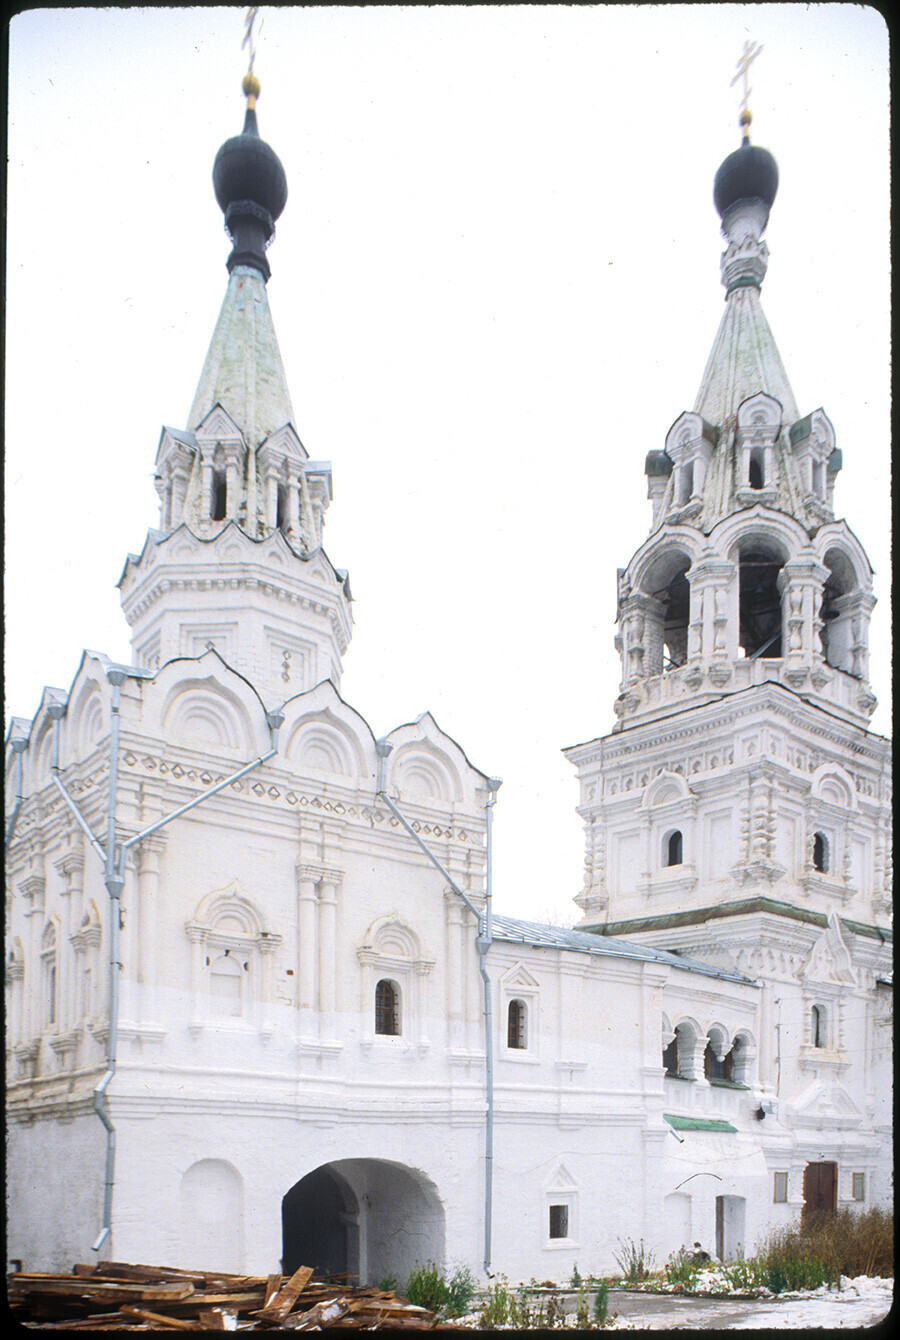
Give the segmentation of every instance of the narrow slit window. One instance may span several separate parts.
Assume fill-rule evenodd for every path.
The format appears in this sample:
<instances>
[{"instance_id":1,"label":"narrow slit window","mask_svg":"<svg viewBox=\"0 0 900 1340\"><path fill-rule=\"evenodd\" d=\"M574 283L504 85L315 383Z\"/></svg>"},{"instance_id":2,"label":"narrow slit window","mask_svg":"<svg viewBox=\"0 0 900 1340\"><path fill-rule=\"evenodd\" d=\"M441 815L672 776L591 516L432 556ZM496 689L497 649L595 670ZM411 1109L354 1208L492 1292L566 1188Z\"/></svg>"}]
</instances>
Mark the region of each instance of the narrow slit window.
<instances>
[{"instance_id":1,"label":"narrow slit window","mask_svg":"<svg viewBox=\"0 0 900 1340\"><path fill-rule=\"evenodd\" d=\"M554 1239L564 1239L568 1237L569 1227L569 1207L565 1204L549 1205L549 1238Z\"/></svg>"},{"instance_id":2,"label":"narrow slit window","mask_svg":"<svg viewBox=\"0 0 900 1340\"><path fill-rule=\"evenodd\" d=\"M865 1173L859 1172L852 1175L852 1197L854 1201L865 1201Z\"/></svg>"},{"instance_id":3,"label":"narrow slit window","mask_svg":"<svg viewBox=\"0 0 900 1340\"><path fill-rule=\"evenodd\" d=\"M751 453L749 464L749 488L757 490L764 488L764 470L763 461L760 453L755 451Z\"/></svg>"},{"instance_id":4,"label":"narrow slit window","mask_svg":"<svg viewBox=\"0 0 900 1340\"><path fill-rule=\"evenodd\" d=\"M511 1000L508 1006L508 1027L507 1044L509 1049L523 1050L527 1048L527 1018L525 1002L519 1000Z\"/></svg>"},{"instance_id":5,"label":"narrow slit window","mask_svg":"<svg viewBox=\"0 0 900 1340\"><path fill-rule=\"evenodd\" d=\"M774 1174L774 1180L773 1199L774 1203L787 1203L788 1197L788 1173L785 1171L776 1171Z\"/></svg>"},{"instance_id":6,"label":"narrow slit window","mask_svg":"<svg viewBox=\"0 0 900 1340\"><path fill-rule=\"evenodd\" d=\"M210 514L211 520L216 521L225 519L227 494L226 476L224 470L213 470L210 505Z\"/></svg>"},{"instance_id":7,"label":"narrow slit window","mask_svg":"<svg viewBox=\"0 0 900 1340\"><path fill-rule=\"evenodd\" d=\"M813 1005L811 1009L811 1041L814 1048L825 1048L825 1018L824 1011L819 1005Z\"/></svg>"},{"instance_id":8,"label":"narrow slit window","mask_svg":"<svg viewBox=\"0 0 900 1340\"><path fill-rule=\"evenodd\" d=\"M820 832L815 832L813 839L813 866L816 871L824 873L828 872L829 865L828 854L828 844L827 839L824 834Z\"/></svg>"}]
</instances>

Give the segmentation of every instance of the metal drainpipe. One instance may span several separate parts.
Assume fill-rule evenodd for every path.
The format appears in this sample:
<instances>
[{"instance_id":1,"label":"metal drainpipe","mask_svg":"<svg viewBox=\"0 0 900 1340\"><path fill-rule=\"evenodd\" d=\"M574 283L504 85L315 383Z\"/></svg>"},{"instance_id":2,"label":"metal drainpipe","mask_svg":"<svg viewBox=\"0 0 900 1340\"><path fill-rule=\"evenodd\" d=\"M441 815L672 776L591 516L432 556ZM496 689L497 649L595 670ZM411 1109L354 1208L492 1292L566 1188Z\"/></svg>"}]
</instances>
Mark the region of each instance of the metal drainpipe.
<instances>
[{"instance_id":1,"label":"metal drainpipe","mask_svg":"<svg viewBox=\"0 0 900 1340\"><path fill-rule=\"evenodd\" d=\"M265 712L273 748L225 779L118 846L115 841L115 820L118 780L121 686L129 671L110 667L106 676L112 687L110 738L110 777L107 810L107 828L105 849L100 843L60 778L60 722L67 709L67 702L53 702L48 707L48 714L55 723L53 759L51 765L52 779L104 866L106 887L110 898L110 1010L107 1047L107 1070L92 1094L94 1108L107 1133L103 1225L91 1249L98 1252L111 1231L112 1201L115 1161L116 1133L104 1101L107 1089L116 1072L119 1003L120 903L124 880L125 855L129 848L264 763L277 753L279 729L285 719L279 709ZM18 813L21 797L11 820L9 834ZM12 743L19 753L26 743L17 741Z\"/></svg>"},{"instance_id":2,"label":"metal drainpipe","mask_svg":"<svg viewBox=\"0 0 900 1340\"><path fill-rule=\"evenodd\" d=\"M501 783L499 779L488 778L489 797L486 806L486 885L484 910L480 911L451 877L442 864L411 826L386 792L386 760L393 746L380 739L376 744L379 761L378 788L376 794L381 796L395 817L447 881L453 892L457 894L477 918L477 931L475 944L483 986L483 1007L485 1050L485 1088L486 1094L485 1143L484 1246L484 1272L490 1275L492 1226L494 1093L493 1088L493 1028L491 986L486 964L486 956L492 942L491 902L492 892L492 809Z\"/></svg>"},{"instance_id":3,"label":"metal drainpipe","mask_svg":"<svg viewBox=\"0 0 900 1340\"><path fill-rule=\"evenodd\" d=\"M16 763L16 791L13 808L7 825L5 842L8 847L14 832L23 801L23 753L27 745L27 740L18 738L10 741L10 746L15 755Z\"/></svg>"},{"instance_id":4,"label":"metal drainpipe","mask_svg":"<svg viewBox=\"0 0 900 1340\"><path fill-rule=\"evenodd\" d=\"M489 794L486 804L486 891L484 916L476 943L479 957L479 971L482 977L484 992L486 1118L485 1137L484 1271L486 1275L490 1275L492 1247L493 1149L494 1106L492 991L486 964L487 953L492 943L492 811L501 782L491 777L488 781Z\"/></svg>"},{"instance_id":5,"label":"metal drainpipe","mask_svg":"<svg viewBox=\"0 0 900 1340\"><path fill-rule=\"evenodd\" d=\"M115 1074L118 1033L119 981L120 900L124 882L124 863L127 850L141 840L226 787L277 753L278 730L284 719L280 712L267 712L266 717L272 738L273 748L232 775L125 842L117 850L115 842L115 806L118 783L118 765L121 685L125 677L124 671L107 671L107 677L113 685L113 699L111 709L111 762L106 855L106 886L110 896L111 933L110 938L110 1013L108 1031L107 1070L93 1094L94 1107L107 1132L103 1222L100 1232L92 1247L97 1253L112 1229L112 1197L114 1182L116 1133L104 1101L108 1086Z\"/></svg>"},{"instance_id":6,"label":"metal drainpipe","mask_svg":"<svg viewBox=\"0 0 900 1340\"><path fill-rule=\"evenodd\" d=\"M115 1074L118 1039L121 893L123 888L124 853L117 853L115 838L115 819L118 783L121 687L125 677L124 671L109 669L106 676L112 687L110 714L110 763L105 860L105 883L109 898L110 921L109 954L109 1015L107 1031L107 1070L92 1094L94 1109L106 1131L106 1148L103 1217L101 1230L92 1247L97 1253L111 1232L116 1140L116 1132L108 1110L106 1091Z\"/></svg>"}]
</instances>

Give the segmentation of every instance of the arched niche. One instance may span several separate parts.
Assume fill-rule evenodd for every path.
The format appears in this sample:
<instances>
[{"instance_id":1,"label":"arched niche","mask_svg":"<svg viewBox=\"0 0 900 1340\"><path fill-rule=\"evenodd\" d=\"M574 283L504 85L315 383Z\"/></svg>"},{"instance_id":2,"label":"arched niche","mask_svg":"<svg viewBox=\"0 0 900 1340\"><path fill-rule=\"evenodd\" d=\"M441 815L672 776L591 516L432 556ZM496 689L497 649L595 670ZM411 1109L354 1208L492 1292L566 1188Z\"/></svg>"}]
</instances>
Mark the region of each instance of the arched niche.
<instances>
[{"instance_id":1,"label":"arched niche","mask_svg":"<svg viewBox=\"0 0 900 1340\"><path fill-rule=\"evenodd\" d=\"M244 1267L244 1188L242 1176L229 1162L216 1158L204 1158L192 1164L182 1175L179 1188L179 1219L182 1241L182 1257L197 1269L208 1269L240 1273Z\"/></svg>"},{"instance_id":2,"label":"arched niche","mask_svg":"<svg viewBox=\"0 0 900 1340\"><path fill-rule=\"evenodd\" d=\"M285 748L285 757L300 769L326 773L340 777L351 783L357 782L363 767L359 740L344 723L337 721L329 714L322 714L312 718L304 718L297 723L288 737Z\"/></svg>"},{"instance_id":3,"label":"arched niche","mask_svg":"<svg viewBox=\"0 0 900 1340\"><path fill-rule=\"evenodd\" d=\"M165 701L161 715L162 730L168 743L204 749L224 748L243 754L252 752L256 743L247 708L236 694L212 678L202 680L184 679L171 689Z\"/></svg>"},{"instance_id":4,"label":"arched niche","mask_svg":"<svg viewBox=\"0 0 900 1340\"><path fill-rule=\"evenodd\" d=\"M462 799L462 785L457 771L447 756L440 753L427 742L416 742L399 748L390 758L390 775L392 783L404 794L415 800L445 804Z\"/></svg>"}]
</instances>

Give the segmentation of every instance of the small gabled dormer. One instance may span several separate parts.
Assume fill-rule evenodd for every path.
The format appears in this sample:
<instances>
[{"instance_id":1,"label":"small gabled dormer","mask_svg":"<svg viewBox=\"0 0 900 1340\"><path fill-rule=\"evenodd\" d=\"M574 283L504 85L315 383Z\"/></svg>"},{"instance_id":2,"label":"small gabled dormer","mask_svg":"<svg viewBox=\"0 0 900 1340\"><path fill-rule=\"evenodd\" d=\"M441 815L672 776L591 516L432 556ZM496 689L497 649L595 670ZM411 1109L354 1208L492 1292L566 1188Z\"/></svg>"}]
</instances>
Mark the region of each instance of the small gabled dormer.
<instances>
[{"instance_id":1,"label":"small gabled dormer","mask_svg":"<svg viewBox=\"0 0 900 1340\"><path fill-rule=\"evenodd\" d=\"M782 405L773 397L761 392L741 402L738 409L735 434L736 498L741 505L750 506L757 503L768 506L776 506L778 497L776 445L782 422Z\"/></svg>"},{"instance_id":2,"label":"small gabled dormer","mask_svg":"<svg viewBox=\"0 0 900 1340\"><path fill-rule=\"evenodd\" d=\"M809 512L820 520L829 522L833 517L833 495L836 476L842 465L841 452L836 448L834 428L824 411L820 408L794 423L790 430L790 442L803 490L803 500Z\"/></svg>"},{"instance_id":3,"label":"small gabled dormer","mask_svg":"<svg viewBox=\"0 0 900 1340\"><path fill-rule=\"evenodd\" d=\"M703 492L708 471L718 439L718 430L694 412L683 412L675 422L666 437L665 454L672 463L673 482L666 518L675 521L694 520L701 512Z\"/></svg>"}]
</instances>

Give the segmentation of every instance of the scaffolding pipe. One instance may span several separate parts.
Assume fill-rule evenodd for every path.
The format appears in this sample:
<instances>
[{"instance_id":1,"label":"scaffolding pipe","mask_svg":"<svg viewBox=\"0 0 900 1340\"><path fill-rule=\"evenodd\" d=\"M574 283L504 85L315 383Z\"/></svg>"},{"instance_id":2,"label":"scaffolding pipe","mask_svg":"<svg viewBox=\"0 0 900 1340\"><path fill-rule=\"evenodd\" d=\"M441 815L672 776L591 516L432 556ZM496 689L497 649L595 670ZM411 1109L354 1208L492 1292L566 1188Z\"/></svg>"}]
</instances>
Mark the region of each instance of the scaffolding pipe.
<instances>
[{"instance_id":1,"label":"scaffolding pipe","mask_svg":"<svg viewBox=\"0 0 900 1340\"><path fill-rule=\"evenodd\" d=\"M386 760L393 747L382 739L375 744L379 760L378 789L376 795L382 798L393 815L447 881L452 891L457 894L478 920L475 944L483 987L483 1008L485 1055L485 1170L484 1179L484 1273L490 1275L492 1244L493 1148L494 1100L492 994L486 959L492 940L492 810L501 782L493 778L487 778L489 795L486 804L486 874L485 905L483 911L477 908L410 824L386 792Z\"/></svg>"}]
</instances>

